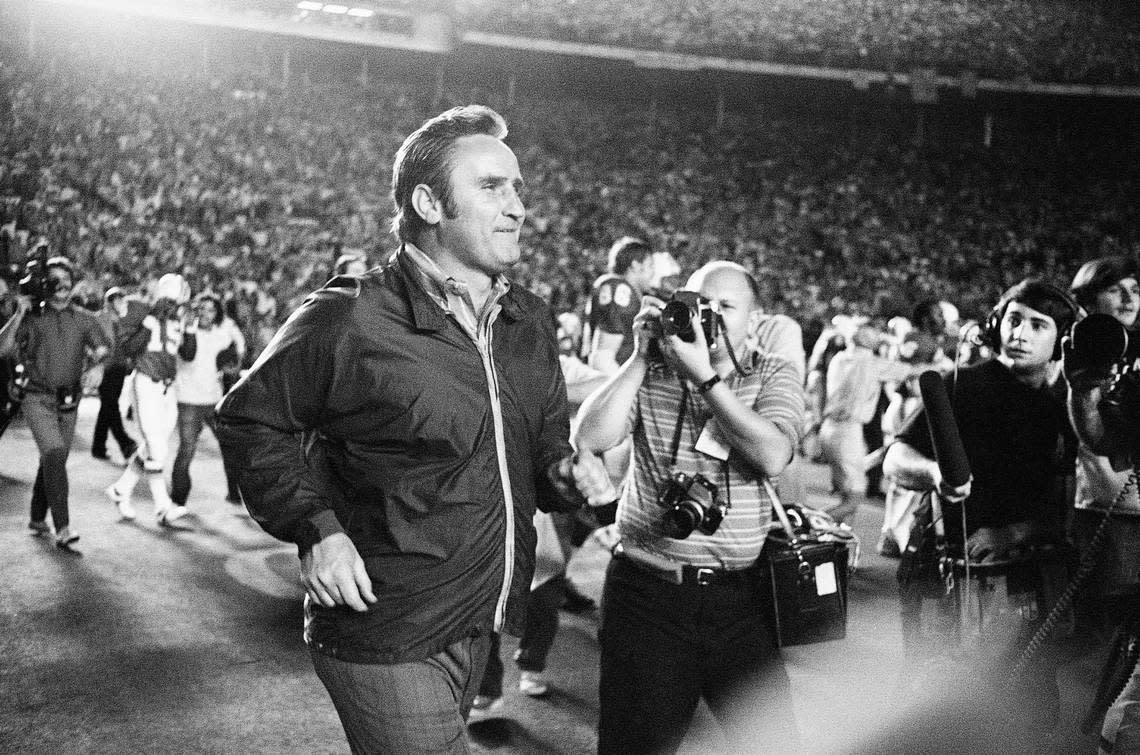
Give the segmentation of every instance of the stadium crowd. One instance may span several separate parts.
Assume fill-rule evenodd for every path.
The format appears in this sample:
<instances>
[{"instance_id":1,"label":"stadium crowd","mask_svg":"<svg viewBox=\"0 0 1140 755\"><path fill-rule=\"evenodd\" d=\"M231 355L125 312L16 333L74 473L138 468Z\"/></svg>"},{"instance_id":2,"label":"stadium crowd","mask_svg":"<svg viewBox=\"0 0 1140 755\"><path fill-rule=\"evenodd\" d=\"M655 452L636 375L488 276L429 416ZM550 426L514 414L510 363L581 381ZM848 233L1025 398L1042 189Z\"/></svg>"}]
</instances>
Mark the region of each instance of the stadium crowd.
<instances>
[{"instance_id":1,"label":"stadium crowd","mask_svg":"<svg viewBox=\"0 0 1140 755\"><path fill-rule=\"evenodd\" d=\"M856 310L886 316L908 312L914 301L932 296L953 300L967 313L982 311L993 292L1028 272L1065 277L1082 258L1132 251L1137 239L1136 177L1116 145L1058 143L1051 133L1010 135L985 149L972 134L947 132L922 148L911 143L905 126L856 129L846 118L824 119L791 111L768 111L761 117L732 116L718 129L704 113L562 100L528 100L513 106L512 121L529 181L524 246L530 251L519 277L560 311L582 311L591 281L603 271L605 248L624 232L643 236L690 271L714 256L730 256L758 272L772 309L806 322ZM251 355L307 292L329 277L334 260L348 251L377 264L389 246L384 219L390 179L382 158L427 110L414 88L375 82L364 99L352 86L319 85L285 88L251 80L210 82L117 72L43 71L3 68L3 152L0 156L0 188L9 240L41 235L78 263L96 300L110 285L137 286L173 270L185 273L193 289L230 293L245 316ZM23 262L21 249L6 251L8 263Z\"/></svg>"},{"instance_id":2,"label":"stadium crowd","mask_svg":"<svg viewBox=\"0 0 1140 755\"><path fill-rule=\"evenodd\" d=\"M704 0L700 2L672 2L597 0L531 0L521 3L500 3L489 0L456 0L428 3L399 0L354 4L367 15L347 15L348 7L335 13L299 9L292 3L245 1L222 4L244 15L286 18L299 24L332 26L351 30L411 34L411 14L440 13L451 15L457 31L470 30L536 38L718 56L791 64L904 72L923 66L952 76L970 70L981 76L1008 79L1027 77L1035 81L1101 84L1136 84L1140 79L1140 19L1128 3L1106 0L1093 2L1014 0L981 3L968 0L761 0Z\"/></svg>"}]
</instances>

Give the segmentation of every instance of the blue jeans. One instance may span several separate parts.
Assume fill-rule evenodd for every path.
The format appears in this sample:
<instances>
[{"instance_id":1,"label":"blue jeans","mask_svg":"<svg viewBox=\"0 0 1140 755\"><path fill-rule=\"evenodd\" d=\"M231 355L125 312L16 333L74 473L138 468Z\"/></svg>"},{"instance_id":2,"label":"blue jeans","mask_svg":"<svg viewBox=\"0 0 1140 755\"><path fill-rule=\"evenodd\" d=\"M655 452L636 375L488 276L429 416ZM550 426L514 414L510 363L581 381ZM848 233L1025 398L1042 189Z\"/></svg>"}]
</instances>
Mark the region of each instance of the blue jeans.
<instances>
[{"instance_id":1,"label":"blue jeans","mask_svg":"<svg viewBox=\"0 0 1140 755\"><path fill-rule=\"evenodd\" d=\"M44 522L49 508L57 532L70 525L68 505L69 487L66 465L75 430L77 410L58 411L56 396L43 393L29 393L24 400L22 410L40 454L39 466L33 490L31 505L31 520Z\"/></svg>"},{"instance_id":2,"label":"blue jeans","mask_svg":"<svg viewBox=\"0 0 1140 755\"><path fill-rule=\"evenodd\" d=\"M341 661L314 649L310 652L315 669L335 705L353 753L360 755L378 753L424 754L449 753L468 753L465 720L475 696L491 643L489 635L463 639L436 655L421 661L391 664L366 664Z\"/></svg>"},{"instance_id":3,"label":"blue jeans","mask_svg":"<svg viewBox=\"0 0 1140 755\"><path fill-rule=\"evenodd\" d=\"M765 598L757 570L750 570L724 585L672 584L623 559L615 558L608 567L602 601L599 735L598 752L619 754L676 752L702 696L725 731L732 752L796 752L800 749L792 705L790 682L768 624Z\"/></svg>"},{"instance_id":4,"label":"blue jeans","mask_svg":"<svg viewBox=\"0 0 1140 755\"><path fill-rule=\"evenodd\" d=\"M171 499L178 505L185 506L191 489L190 464L196 452L197 444L204 425L209 427L216 437L216 414L213 405L205 405L178 403L177 425L179 437L178 450L173 465ZM223 456L223 468L226 479L228 500L235 502L239 501L236 483L236 477Z\"/></svg>"}]
</instances>

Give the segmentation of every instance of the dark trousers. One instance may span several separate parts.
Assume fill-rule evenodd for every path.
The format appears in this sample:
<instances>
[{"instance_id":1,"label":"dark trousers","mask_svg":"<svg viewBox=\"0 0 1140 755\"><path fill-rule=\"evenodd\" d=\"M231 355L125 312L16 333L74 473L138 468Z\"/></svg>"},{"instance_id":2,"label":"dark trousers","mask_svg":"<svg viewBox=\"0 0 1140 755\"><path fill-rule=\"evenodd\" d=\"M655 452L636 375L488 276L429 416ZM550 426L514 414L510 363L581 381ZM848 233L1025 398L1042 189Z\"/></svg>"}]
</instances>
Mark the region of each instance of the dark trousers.
<instances>
[{"instance_id":1,"label":"dark trousers","mask_svg":"<svg viewBox=\"0 0 1140 755\"><path fill-rule=\"evenodd\" d=\"M432 755L469 752L465 732L465 720L475 696L480 671L485 665L491 638L484 635L461 640L439 653L421 661L391 664L366 664L341 661L315 650L309 651L316 671L334 703L354 754L399 753Z\"/></svg>"},{"instance_id":2,"label":"dark trousers","mask_svg":"<svg viewBox=\"0 0 1140 755\"><path fill-rule=\"evenodd\" d=\"M113 436L124 457L129 457L136 447L136 443L125 430L119 408L119 400L128 371L125 365L117 364L107 364L98 391L100 404L92 440L92 453L100 456L105 455L108 432Z\"/></svg>"},{"instance_id":3,"label":"dark trousers","mask_svg":"<svg viewBox=\"0 0 1140 755\"><path fill-rule=\"evenodd\" d=\"M545 582L530 592L527 605L527 621L514 658L518 667L524 671L544 672L548 655L553 645L559 624L558 611L564 596L565 576L559 575ZM501 644L500 634L494 633L491 646L479 691L480 695L496 698L502 696L502 686L505 671L500 652Z\"/></svg>"},{"instance_id":4,"label":"dark trousers","mask_svg":"<svg viewBox=\"0 0 1140 755\"><path fill-rule=\"evenodd\" d=\"M608 567L602 601L600 686L599 753L656 753L677 751L702 696L724 730L732 752L796 752L800 748L791 701L790 683L768 624L765 598L760 590L758 573L752 569L722 585L677 585L664 580L623 559L615 558Z\"/></svg>"},{"instance_id":5,"label":"dark trousers","mask_svg":"<svg viewBox=\"0 0 1140 755\"><path fill-rule=\"evenodd\" d=\"M70 525L68 505L69 487L66 465L74 435L77 414L77 410L62 412L58 410L56 396L40 393L29 393L23 402L23 412L40 454L39 466L33 489L31 504L31 521L44 522L49 509L57 532Z\"/></svg>"},{"instance_id":6,"label":"dark trousers","mask_svg":"<svg viewBox=\"0 0 1140 755\"><path fill-rule=\"evenodd\" d=\"M191 489L190 464L196 452L198 441L204 426L208 426L216 436L216 414L213 406L205 405L178 403L177 425L179 437L178 450L173 464L171 497L175 504L185 506ZM227 486L227 497L232 503L239 500L235 476L229 464L223 456L223 465Z\"/></svg>"}]
</instances>

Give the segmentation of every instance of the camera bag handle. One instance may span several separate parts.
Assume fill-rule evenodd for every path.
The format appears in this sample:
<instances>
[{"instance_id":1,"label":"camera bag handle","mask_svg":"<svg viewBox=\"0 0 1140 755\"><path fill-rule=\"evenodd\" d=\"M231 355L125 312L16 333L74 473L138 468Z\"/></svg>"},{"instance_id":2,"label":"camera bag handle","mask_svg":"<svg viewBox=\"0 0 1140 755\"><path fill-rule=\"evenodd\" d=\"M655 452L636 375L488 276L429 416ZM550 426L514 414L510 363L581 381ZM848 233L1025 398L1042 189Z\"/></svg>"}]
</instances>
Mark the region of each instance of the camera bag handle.
<instances>
[{"instance_id":1,"label":"camera bag handle","mask_svg":"<svg viewBox=\"0 0 1140 755\"><path fill-rule=\"evenodd\" d=\"M761 480L761 485L770 498L773 512L787 535L790 549L796 556L798 563L797 569L800 579L810 578L812 571L812 567L803 556L802 549L803 541L795 532L789 521L786 511L774 487L768 478L764 476Z\"/></svg>"}]
</instances>

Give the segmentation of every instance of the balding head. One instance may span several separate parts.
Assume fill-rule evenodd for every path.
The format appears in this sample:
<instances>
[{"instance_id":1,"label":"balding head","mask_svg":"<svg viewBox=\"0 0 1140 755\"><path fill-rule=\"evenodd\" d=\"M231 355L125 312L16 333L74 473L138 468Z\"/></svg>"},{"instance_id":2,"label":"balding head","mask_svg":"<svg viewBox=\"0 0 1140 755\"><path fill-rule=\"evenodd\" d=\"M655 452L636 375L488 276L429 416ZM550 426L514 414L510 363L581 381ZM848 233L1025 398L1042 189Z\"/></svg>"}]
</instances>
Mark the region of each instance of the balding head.
<instances>
[{"instance_id":1,"label":"balding head","mask_svg":"<svg viewBox=\"0 0 1140 755\"><path fill-rule=\"evenodd\" d=\"M692 274L684 287L686 290L699 291L706 285L711 277L727 281L737 277L747 287L751 300L750 310L762 310L761 296L758 284L755 278L744 266L732 261L713 261L707 263Z\"/></svg>"}]
</instances>

